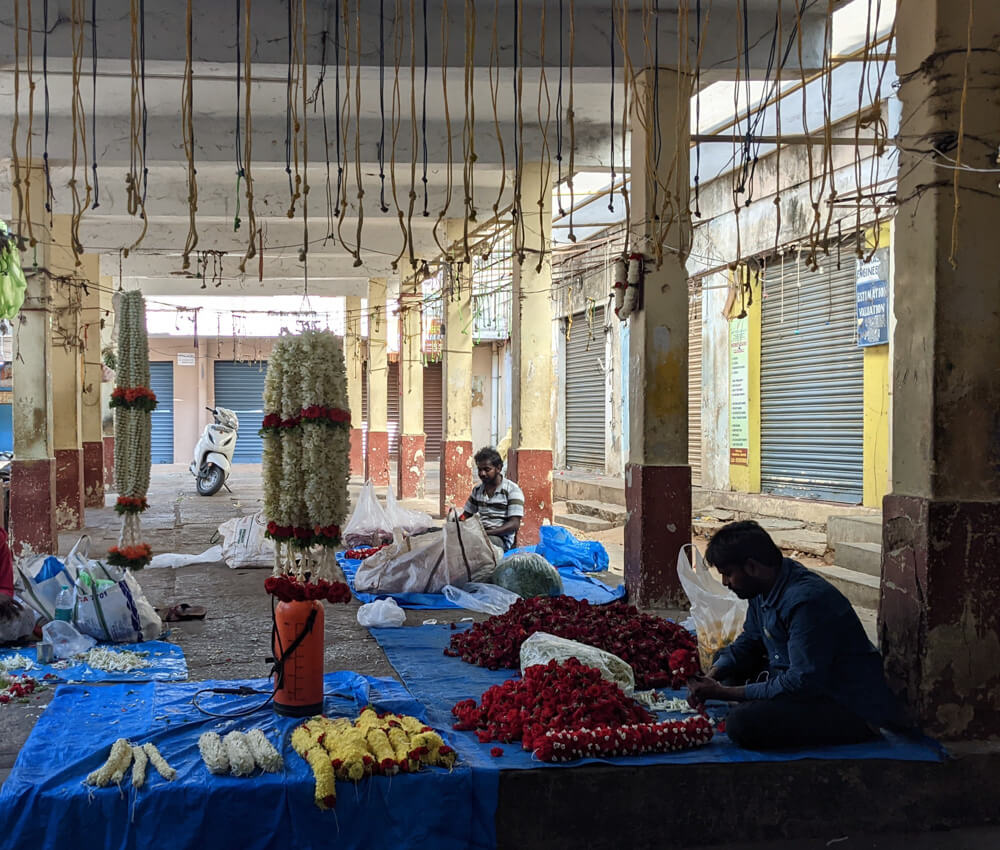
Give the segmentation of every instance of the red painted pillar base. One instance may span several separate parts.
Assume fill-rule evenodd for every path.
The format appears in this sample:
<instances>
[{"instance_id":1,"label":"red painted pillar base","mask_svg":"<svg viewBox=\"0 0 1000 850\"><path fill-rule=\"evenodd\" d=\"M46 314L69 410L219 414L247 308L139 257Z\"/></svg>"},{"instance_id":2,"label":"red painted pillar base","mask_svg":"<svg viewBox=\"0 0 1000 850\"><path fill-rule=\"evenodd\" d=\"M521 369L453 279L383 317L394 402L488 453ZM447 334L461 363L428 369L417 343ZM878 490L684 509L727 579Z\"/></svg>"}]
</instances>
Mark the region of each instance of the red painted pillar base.
<instances>
[{"instance_id":1,"label":"red painted pillar base","mask_svg":"<svg viewBox=\"0 0 1000 850\"><path fill-rule=\"evenodd\" d=\"M114 455L115 437L106 435L103 439L103 458L104 480L105 486L109 488L114 488Z\"/></svg>"},{"instance_id":2,"label":"red painted pillar base","mask_svg":"<svg viewBox=\"0 0 1000 850\"><path fill-rule=\"evenodd\" d=\"M388 486L390 479L388 431L369 431L367 438L366 479L370 480L377 486Z\"/></svg>"},{"instance_id":3,"label":"red painted pillar base","mask_svg":"<svg viewBox=\"0 0 1000 850\"><path fill-rule=\"evenodd\" d=\"M538 531L544 520L552 522L552 483L553 461L551 450L525 449L511 449L508 459L508 477L517 483L524 493L525 501L525 513L516 541L518 546L532 545L539 541Z\"/></svg>"},{"instance_id":4,"label":"red painted pillar base","mask_svg":"<svg viewBox=\"0 0 1000 850\"><path fill-rule=\"evenodd\" d=\"M645 466L628 464L625 473L625 489L628 517L625 528L625 580L629 599L637 606L655 608L687 607L688 601L680 585L676 568L678 554L682 546L691 543L691 472L689 466Z\"/></svg>"},{"instance_id":5,"label":"red painted pillar base","mask_svg":"<svg viewBox=\"0 0 1000 850\"><path fill-rule=\"evenodd\" d=\"M10 503L10 532L11 548L15 559L34 554L56 554L58 550L58 536L55 517L56 467L54 459L16 460L12 463Z\"/></svg>"},{"instance_id":6,"label":"red painted pillar base","mask_svg":"<svg viewBox=\"0 0 1000 850\"><path fill-rule=\"evenodd\" d=\"M400 436L400 456L397 473L397 492L400 499L413 498L423 498L425 493L425 435L406 435Z\"/></svg>"},{"instance_id":7,"label":"red painted pillar base","mask_svg":"<svg viewBox=\"0 0 1000 850\"><path fill-rule=\"evenodd\" d=\"M364 476L365 472L364 437L362 428L352 428L350 431L350 452L349 459L351 475Z\"/></svg>"},{"instance_id":8,"label":"red painted pillar base","mask_svg":"<svg viewBox=\"0 0 1000 850\"><path fill-rule=\"evenodd\" d=\"M103 507L105 499L104 466L104 448L103 441L83 442L83 465L84 499L85 507Z\"/></svg>"},{"instance_id":9,"label":"red painted pillar base","mask_svg":"<svg viewBox=\"0 0 1000 850\"><path fill-rule=\"evenodd\" d=\"M460 513L476 483L472 441L442 441L440 464L440 515L445 516L451 507L455 507Z\"/></svg>"},{"instance_id":10,"label":"red painted pillar base","mask_svg":"<svg viewBox=\"0 0 1000 850\"><path fill-rule=\"evenodd\" d=\"M881 595L878 618L879 636L889 682L914 713L916 721L930 734L950 739L985 739L1000 736L1000 666L997 662L1000 627L1000 573L997 569L997 554L1000 549L1000 503L990 502L937 501L897 494L883 498L883 553Z\"/></svg>"},{"instance_id":11,"label":"red painted pillar base","mask_svg":"<svg viewBox=\"0 0 1000 850\"><path fill-rule=\"evenodd\" d=\"M56 466L56 521L58 530L78 530L84 527L84 502L83 453L82 449L56 449L54 453Z\"/></svg>"}]
</instances>

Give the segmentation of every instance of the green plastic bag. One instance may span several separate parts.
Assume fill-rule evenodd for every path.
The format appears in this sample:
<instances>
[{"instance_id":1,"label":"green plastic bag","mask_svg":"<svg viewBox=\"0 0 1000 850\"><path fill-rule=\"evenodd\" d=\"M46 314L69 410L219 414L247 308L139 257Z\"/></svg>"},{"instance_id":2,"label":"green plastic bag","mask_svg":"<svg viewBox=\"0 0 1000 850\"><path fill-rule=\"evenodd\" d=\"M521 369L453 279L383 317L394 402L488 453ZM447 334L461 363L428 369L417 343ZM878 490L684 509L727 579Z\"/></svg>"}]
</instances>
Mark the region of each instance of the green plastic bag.
<instances>
[{"instance_id":1,"label":"green plastic bag","mask_svg":"<svg viewBox=\"0 0 1000 850\"><path fill-rule=\"evenodd\" d=\"M10 320L14 318L22 307L25 298L26 280L22 269L16 240L9 232L5 222L0 221L0 319Z\"/></svg>"}]
</instances>

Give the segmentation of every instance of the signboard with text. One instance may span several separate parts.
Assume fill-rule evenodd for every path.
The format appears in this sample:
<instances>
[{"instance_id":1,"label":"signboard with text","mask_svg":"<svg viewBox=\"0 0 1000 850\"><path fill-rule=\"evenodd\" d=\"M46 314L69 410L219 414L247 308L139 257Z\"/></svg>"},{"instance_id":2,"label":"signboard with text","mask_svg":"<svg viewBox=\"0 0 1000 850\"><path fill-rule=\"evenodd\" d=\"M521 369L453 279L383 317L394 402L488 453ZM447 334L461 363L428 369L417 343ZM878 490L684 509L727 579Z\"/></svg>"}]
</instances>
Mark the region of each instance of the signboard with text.
<instances>
[{"instance_id":1,"label":"signboard with text","mask_svg":"<svg viewBox=\"0 0 1000 850\"><path fill-rule=\"evenodd\" d=\"M887 247L876 251L868 263L860 259L856 259L856 317L858 345L864 347L888 344L889 340L889 251Z\"/></svg>"},{"instance_id":2,"label":"signboard with text","mask_svg":"<svg viewBox=\"0 0 1000 850\"><path fill-rule=\"evenodd\" d=\"M748 320L745 318L730 320L729 325L729 445L731 465L748 465L749 436L748 353Z\"/></svg>"}]
</instances>

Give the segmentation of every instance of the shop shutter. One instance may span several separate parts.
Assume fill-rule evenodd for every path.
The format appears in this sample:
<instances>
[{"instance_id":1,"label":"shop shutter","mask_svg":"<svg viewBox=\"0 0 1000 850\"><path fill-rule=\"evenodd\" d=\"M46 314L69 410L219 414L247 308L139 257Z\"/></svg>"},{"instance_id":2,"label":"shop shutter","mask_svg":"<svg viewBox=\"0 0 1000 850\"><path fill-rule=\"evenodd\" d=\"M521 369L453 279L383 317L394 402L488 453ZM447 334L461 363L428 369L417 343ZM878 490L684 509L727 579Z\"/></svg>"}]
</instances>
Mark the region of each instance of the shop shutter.
<instances>
[{"instance_id":1,"label":"shop shutter","mask_svg":"<svg viewBox=\"0 0 1000 850\"><path fill-rule=\"evenodd\" d=\"M440 459L443 424L442 409L442 363L431 363L424 368L423 379L423 418L425 438L425 461L436 462Z\"/></svg>"},{"instance_id":2,"label":"shop shutter","mask_svg":"<svg viewBox=\"0 0 1000 850\"><path fill-rule=\"evenodd\" d=\"M580 313L573 316L566 345L565 413L566 417L566 463L569 468L594 470L603 473L605 469L605 434L607 413L605 402L605 377L602 365L605 360L604 308L599 307L594 310L592 320L588 321L588 313Z\"/></svg>"},{"instance_id":3,"label":"shop shutter","mask_svg":"<svg viewBox=\"0 0 1000 850\"><path fill-rule=\"evenodd\" d=\"M362 368L361 382L362 394L362 456L367 458L368 411L368 383L367 379L368 373L368 366L367 361L362 361Z\"/></svg>"},{"instance_id":4,"label":"shop shutter","mask_svg":"<svg viewBox=\"0 0 1000 850\"><path fill-rule=\"evenodd\" d=\"M262 459L262 440L259 434L264 413L263 406L263 396L266 378L266 362L252 362L216 361L214 365L214 381L215 405L229 408L235 412L239 420L239 429L233 463L260 463Z\"/></svg>"},{"instance_id":5,"label":"shop shutter","mask_svg":"<svg viewBox=\"0 0 1000 850\"><path fill-rule=\"evenodd\" d=\"M688 451L693 486L700 486L702 479L702 434L701 411L702 387L702 309L703 301L700 281L694 284L689 296L689 356L688 360L689 422Z\"/></svg>"},{"instance_id":6,"label":"shop shutter","mask_svg":"<svg viewBox=\"0 0 1000 850\"><path fill-rule=\"evenodd\" d=\"M764 493L808 499L861 503L863 483L863 353L856 340L854 262L849 259L839 271L832 257L819 272L796 274L793 262L786 261L784 274L779 273L780 262L772 262L767 271L763 309L761 363L761 486Z\"/></svg>"},{"instance_id":7,"label":"shop shutter","mask_svg":"<svg viewBox=\"0 0 1000 850\"><path fill-rule=\"evenodd\" d=\"M387 424L390 459L398 461L399 453L400 418L400 397L399 362L389 362L388 366L387 389Z\"/></svg>"},{"instance_id":8,"label":"shop shutter","mask_svg":"<svg viewBox=\"0 0 1000 850\"><path fill-rule=\"evenodd\" d=\"M155 464L174 464L173 405L173 361L150 362L150 388L157 398L157 406L151 414L151 462Z\"/></svg>"}]
</instances>

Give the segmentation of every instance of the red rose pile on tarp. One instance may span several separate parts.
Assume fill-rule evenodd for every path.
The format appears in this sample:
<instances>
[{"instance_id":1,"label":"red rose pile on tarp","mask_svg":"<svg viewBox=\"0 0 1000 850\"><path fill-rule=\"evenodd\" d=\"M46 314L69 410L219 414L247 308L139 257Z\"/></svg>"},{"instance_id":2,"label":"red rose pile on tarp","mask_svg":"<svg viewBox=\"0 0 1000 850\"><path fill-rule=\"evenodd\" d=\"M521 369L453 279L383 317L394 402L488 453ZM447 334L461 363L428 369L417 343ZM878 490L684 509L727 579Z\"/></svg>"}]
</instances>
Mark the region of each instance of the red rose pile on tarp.
<instances>
[{"instance_id":1,"label":"red rose pile on tarp","mask_svg":"<svg viewBox=\"0 0 1000 850\"><path fill-rule=\"evenodd\" d=\"M468 631L453 635L445 654L493 670L519 667L519 655L522 642L535 632L544 632L599 648L618 656L633 668L637 690L661 687L682 688L689 677L699 672L695 637L681 626L654 616L640 613L633 607L621 602L598 606L566 596L520 599L504 614L491 617Z\"/></svg>"}]
</instances>

